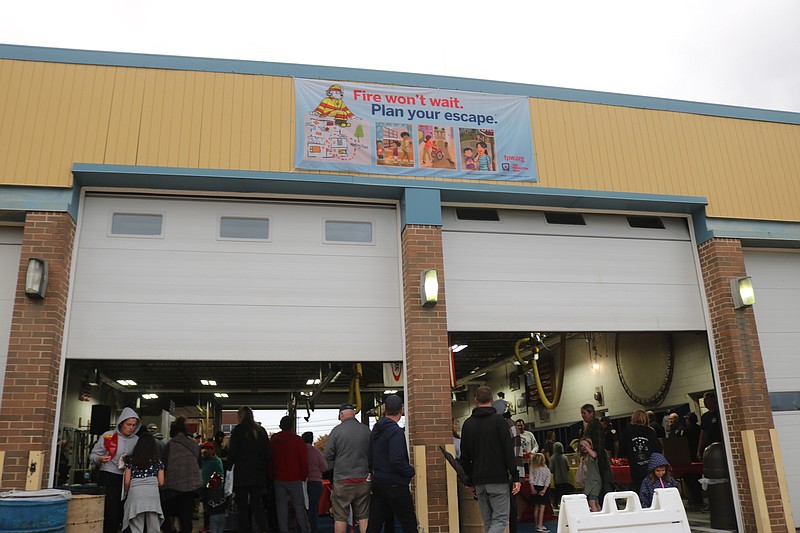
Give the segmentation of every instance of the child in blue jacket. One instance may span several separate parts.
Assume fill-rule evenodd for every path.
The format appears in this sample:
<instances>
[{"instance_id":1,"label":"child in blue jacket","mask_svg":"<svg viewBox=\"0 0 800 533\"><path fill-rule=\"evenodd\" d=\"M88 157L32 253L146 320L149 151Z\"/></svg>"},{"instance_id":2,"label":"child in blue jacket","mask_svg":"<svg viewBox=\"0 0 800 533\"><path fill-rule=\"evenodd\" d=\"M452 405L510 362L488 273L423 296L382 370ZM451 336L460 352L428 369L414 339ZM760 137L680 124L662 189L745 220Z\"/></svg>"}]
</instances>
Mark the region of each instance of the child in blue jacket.
<instances>
[{"instance_id":1,"label":"child in blue jacket","mask_svg":"<svg viewBox=\"0 0 800 533\"><path fill-rule=\"evenodd\" d=\"M677 481L671 474L671 466L665 457L661 453L655 452L651 454L648 466L648 475L643 481L641 486L639 495L642 507L647 508L651 507L654 493L656 489L672 487L677 487Z\"/></svg>"}]
</instances>

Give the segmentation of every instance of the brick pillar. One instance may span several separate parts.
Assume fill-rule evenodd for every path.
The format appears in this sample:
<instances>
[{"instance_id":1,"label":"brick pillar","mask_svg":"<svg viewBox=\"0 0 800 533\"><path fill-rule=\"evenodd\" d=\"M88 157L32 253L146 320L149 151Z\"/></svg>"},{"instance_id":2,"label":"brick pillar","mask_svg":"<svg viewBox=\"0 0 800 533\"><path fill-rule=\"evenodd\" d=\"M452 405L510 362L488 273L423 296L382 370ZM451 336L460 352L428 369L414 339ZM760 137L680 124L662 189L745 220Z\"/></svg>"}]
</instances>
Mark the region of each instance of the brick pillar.
<instances>
[{"instance_id":1,"label":"brick pillar","mask_svg":"<svg viewBox=\"0 0 800 533\"><path fill-rule=\"evenodd\" d=\"M781 497L776 466L769 431L774 427L764 368L756 326L753 308L734 309L730 288L730 278L745 276L746 270L740 240L716 238L699 245L699 256L709 308L721 390L717 391L722 405L729 433L730 445L728 449L732 456L736 484L741 498L744 531L758 531L753 498L746 495L762 493L766 496L769 520L773 531L787 531L785 512ZM756 444L763 483L760 487L748 478L746 458L743 449L742 431L753 430L757 432Z\"/></svg>"},{"instance_id":2,"label":"brick pillar","mask_svg":"<svg viewBox=\"0 0 800 533\"><path fill-rule=\"evenodd\" d=\"M403 272L407 375L408 388L407 403L409 414L409 436L411 445L425 445L427 454L428 521L430 533L448 532L448 517L445 464L438 446L452 443L452 411L450 389L450 363L446 320L442 240L441 227L426 225L407 225L402 235ZM439 297L437 306L424 309L420 303L420 275L422 270L437 268L439 276Z\"/></svg>"},{"instance_id":3,"label":"brick pillar","mask_svg":"<svg viewBox=\"0 0 800 533\"><path fill-rule=\"evenodd\" d=\"M36 467L42 470L42 486L48 485L50 455L55 427L57 398L72 252L76 222L66 213L31 212L26 215L17 289L14 306L0 417L0 449L6 452L1 487L25 489L29 451L43 451L43 462ZM23 291L28 260L32 257L42 258L48 262L49 281L45 298L41 300L29 299Z\"/></svg>"}]
</instances>

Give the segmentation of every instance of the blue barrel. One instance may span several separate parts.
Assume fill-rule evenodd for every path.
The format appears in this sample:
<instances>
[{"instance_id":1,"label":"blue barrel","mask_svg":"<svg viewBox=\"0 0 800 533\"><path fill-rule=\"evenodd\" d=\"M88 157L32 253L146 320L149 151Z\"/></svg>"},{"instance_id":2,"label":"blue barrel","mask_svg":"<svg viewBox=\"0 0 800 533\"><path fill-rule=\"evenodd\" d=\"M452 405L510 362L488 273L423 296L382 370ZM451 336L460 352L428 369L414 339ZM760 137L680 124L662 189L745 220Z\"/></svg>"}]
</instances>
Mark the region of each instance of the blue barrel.
<instances>
[{"instance_id":1,"label":"blue barrel","mask_svg":"<svg viewBox=\"0 0 800 533\"><path fill-rule=\"evenodd\" d=\"M67 507L72 494L68 491L52 489L46 489L37 491L17 491L0 493L0 533L61 533L66 531Z\"/></svg>"}]
</instances>

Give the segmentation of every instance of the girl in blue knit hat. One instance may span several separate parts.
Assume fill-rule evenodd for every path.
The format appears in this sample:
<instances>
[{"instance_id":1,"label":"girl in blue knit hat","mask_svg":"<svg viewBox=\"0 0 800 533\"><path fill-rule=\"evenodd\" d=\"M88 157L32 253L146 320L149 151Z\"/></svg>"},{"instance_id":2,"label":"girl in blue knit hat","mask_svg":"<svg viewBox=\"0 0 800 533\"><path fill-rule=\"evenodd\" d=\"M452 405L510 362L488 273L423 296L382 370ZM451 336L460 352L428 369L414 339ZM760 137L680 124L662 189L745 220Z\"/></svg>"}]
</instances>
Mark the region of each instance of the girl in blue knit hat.
<instances>
[{"instance_id":1,"label":"girl in blue knit hat","mask_svg":"<svg viewBox=\"0 0 800 533\"><path fill-rule=\"evenodd\" d=\"M651 507L654 493L656 489L672 487L677 487L677 482L671 473L671 466L665 457L661 453L655 452L651 454L648 466L649 475L642 482L639 495L642 507L647 508Z\"/></svg>"}]
</instances>

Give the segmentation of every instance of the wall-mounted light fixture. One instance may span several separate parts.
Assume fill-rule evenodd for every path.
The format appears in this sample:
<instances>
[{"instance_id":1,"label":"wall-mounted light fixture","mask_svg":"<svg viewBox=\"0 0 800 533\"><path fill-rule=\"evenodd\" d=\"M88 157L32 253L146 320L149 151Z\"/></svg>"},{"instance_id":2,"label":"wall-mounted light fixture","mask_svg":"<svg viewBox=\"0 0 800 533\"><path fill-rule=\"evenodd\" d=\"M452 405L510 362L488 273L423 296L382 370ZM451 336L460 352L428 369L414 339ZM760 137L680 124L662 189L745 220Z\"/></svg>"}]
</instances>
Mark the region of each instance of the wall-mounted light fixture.
<instances>
[{"instance_id":1,"label":"wall-mounted light fixture","mask_svg":"<svg viewBox=\"0 0 800 533\"><path fill-rule=\"evenodd\" d=\"M48 269L47 262L39 258L30 258L27 266L25 282L25 294L30 298L36 298L41 299L45 297L48 280Z\"/></svg>"},{"instance_id":2,"label":"wall-mounted light fixture","mask_svg":"<svg viewBox=\"0 0 800 533\"><path fill-rule=\"evenodd\" d=\"M428 269L421 272L420 293L422 306L429 307L436 305L438 301L438 291L439 287L438 280L438 273L436 269Z\"/></svg>"},{"instance_id":3,"label":"wall-mounted light fixture","mask_svg":"<svg viewBox=\"0 0 800 533\"><path fill-rule=\"evenodd\" d=\"M734 305L734 309L751 306L755 303L755 295L751 277L739 277L730 280L731 288L731 293Z\"/></svg>"}]
</instances>

